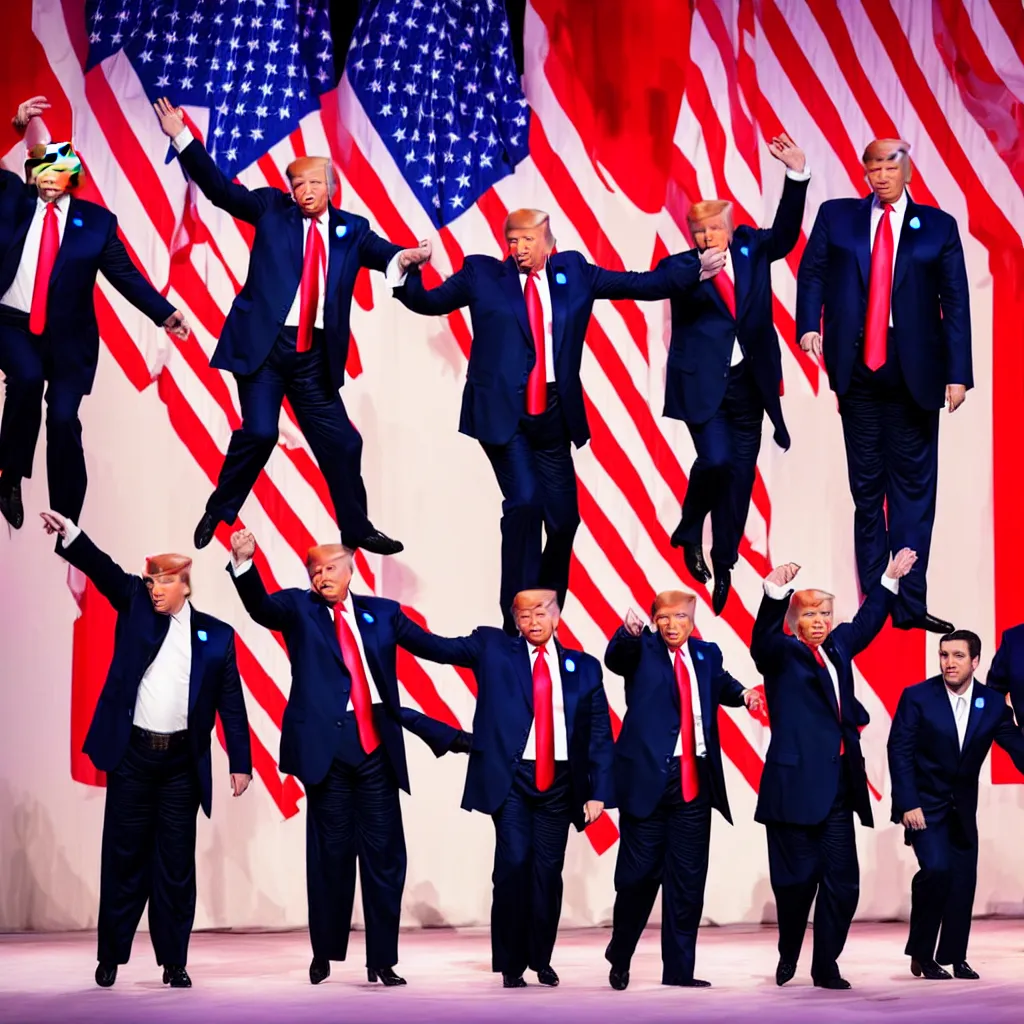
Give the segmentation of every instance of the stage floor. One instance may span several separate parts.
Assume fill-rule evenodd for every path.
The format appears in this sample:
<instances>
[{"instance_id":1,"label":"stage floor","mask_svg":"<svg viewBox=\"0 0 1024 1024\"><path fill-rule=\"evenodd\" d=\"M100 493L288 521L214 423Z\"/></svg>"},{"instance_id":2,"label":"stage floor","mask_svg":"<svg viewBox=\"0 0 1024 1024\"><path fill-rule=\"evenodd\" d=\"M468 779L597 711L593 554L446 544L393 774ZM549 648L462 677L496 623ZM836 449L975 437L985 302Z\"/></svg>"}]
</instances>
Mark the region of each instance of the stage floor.
<instances>
[{"instance_id":1,"label":"stage floor","mask_svg":"<svg viewBox=\"0 0 1024 1024\"><path fill-rule=\"evenodd\" d=\"M630 987L623 993L609 989L603 953L609 932L599 929L561 932L553 963L563 982L554 990L539 987L530 973L528 989L505 991L489 969L489 941L485 930L407 932L401 937L399 970L409 986L392 989L366 983L361 934L355 934L349 962L334 965L331 979L315 988L308 983L309 948L306 933L195 933L188 966L195 987L185 992L162 987L146 934L137 937L134 960L121 968L115 987L102 991L93 982L95 939L93 933L0 936L0 1022L116 1023L210 1022L381 1022L467 1024L523 1023L529 1014L545 1021L616 1022L729 1022L740 1020L862 1024L884 1018L889 1022L1024 1021L1024 921L976 921L969 958L982 980L931 982L911 978L902 950L907 927L902 924L855 924L841 964L854 989L844 994L813 989L808 974L809 948L795 980L781 990L774 985L775 931L769 928L703 928L698 947L698 975L713 982L711 990L684 990L660 986L659 932L649 929L633 962Z\"/></svg>"}]
</instances>

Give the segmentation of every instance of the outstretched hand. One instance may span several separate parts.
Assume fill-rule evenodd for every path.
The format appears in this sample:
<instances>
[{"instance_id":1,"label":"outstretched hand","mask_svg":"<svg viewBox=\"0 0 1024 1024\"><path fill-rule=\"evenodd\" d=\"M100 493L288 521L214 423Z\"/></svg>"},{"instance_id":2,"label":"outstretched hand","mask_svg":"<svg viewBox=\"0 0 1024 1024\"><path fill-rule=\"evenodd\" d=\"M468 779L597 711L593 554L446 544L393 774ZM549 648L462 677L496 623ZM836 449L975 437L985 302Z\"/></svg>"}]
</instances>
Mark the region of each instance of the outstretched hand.
<instances>
[{"instance_id":1,"label":"outstretched hand","mask_svg":"<svg viewBox=\"0 0 1024 1024\"><path fill-rule=\"evenodd\" d=\"M403 273L416 266L429 262L432 254L432 246L430 240L419 240L418 246L404 249L398 255L398 263L399 271Z\"/></svg>"},{"instance_id":2,"label":"outstretched hand","mask_svg":"<svg viewBox=\"0 0 1024 1024\"><path fill-rule=\"evenodd\" d=\"M165 135L172 139L182 132L186 126L184 118L184 110L179 107L174 107L166 97L162 97L153 104L153 108L159 120L161 128Z\"/></svg>"},{"instance_id":3,"label":"outstretched hand","mask_svg":"<svg viewBox=\"0 0 1024 1024\"><path fill-rule=\"evenodd\" d=\"M40 116L45 110L50 109L51 105L43 95L36 95L20 103L12 123L16 129L22 130L26 128L32 118Z\"/></svg>"},{"instance_id":4,"label":"outstretched hand","mask_svg":"<svg viewBox=\"0 0 1024 1024\"><path fill-rule=\"evenodd\" d=\"M52 535L57 534L66 539L67 533L67 523L64 517L54 511L40 513L40 516L43 521L44 529L47 535Z\"/></svg>"},{"instance_id":5,"label":"outstretched hand","mask_svg":"<svg viewBox=\"0 0 1024 1024\"><path fill-rule=\"evenodd\" d=\"M771 573L765 578L765 582L778 586L787 586L795 577L800 569L800 565L792 563L785 563L773 569Z\"/></svg>"},{"instance_id":6,"label":"outstretched hand","mask_svg":"<svg viewBox=\"0 0 1024 1024\"><path fill-rule=\"evenodd\" d=\"M239 530L232 533L230 540L233 560L235 564L239 565L254 557L256 546L254 534L248 530Z\"/></svg>"},{"instance_id":7,"label":"outstretched hand","mask_svg":"<svg viewBox=\"0 0 1024 1024\"><path fill-rule=\"evenodd\" d=\"M906 575L910 572L917 560L917 553L909 548L905 547L890 558L889 564L885 575L893 579L899 579Z\"/></svg>"}]
</instances>

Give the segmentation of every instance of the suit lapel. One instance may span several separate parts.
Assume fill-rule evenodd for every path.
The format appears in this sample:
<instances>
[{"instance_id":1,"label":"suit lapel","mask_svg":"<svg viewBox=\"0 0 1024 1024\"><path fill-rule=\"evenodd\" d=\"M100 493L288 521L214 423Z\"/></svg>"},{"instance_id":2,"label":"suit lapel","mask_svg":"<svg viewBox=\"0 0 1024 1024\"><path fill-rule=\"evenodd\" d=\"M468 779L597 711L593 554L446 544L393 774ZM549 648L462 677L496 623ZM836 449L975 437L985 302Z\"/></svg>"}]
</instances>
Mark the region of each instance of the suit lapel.
<instances>
[{"instance_id":1,"label":"suit lapel","mask_svg":"<svg viewBox=\"0 0 1024 1024\"><path fill-rule=\"evenodd\" d=\"M977 730L980 722L986 712L986 700L983 694L978 693L976 685L972 683L971 691L965 695L968 699L968 720L963 743L959 755L963 757Z\"/></svg>"},{"instance_id":2,"label":"suit lapel","mask_svg":"<svg viewBox=\"0 0 1024 1024\"><path fill-rule=\"evenodd\" d=\"M64 266L68 259L74 255L79 246L83 236L84 226L81 209L74 197L70 197L66 210L64 214L65 218L64 232L52 270L50 280L50 288L55 285Z\"/></svg>"},{"instance_id":3,"label":"suit lapel","mask_svg":"<svg viewBox=\"0 0 1024 1024\"><path fill-rule=\"evenodd\" d=\"M932 693L934 708L935 721L946 735L956 757L959 758L961 753L956 726L955 717L945 684L940 676L936 681Z\"/></svg>"},{"instance_id":4,"label":"suit lapel","mask_svg":"<svg viewBox=\"0 0 1024 1024\"><path fill-rule=\"evenodd\" d=\"M841 709L837 701L836 688L827 667L819 665L812 649L807 645L798 640L805 652L805 656L809 659L825 698L837 718L841 718ZM835 670L841 688L842 677L840 671L840 661L836 653L834 644L830 643L831 637L828 637L822 647L824 653Z\"/></svg>"},{"instance_id":5,"label":"suit lapel","mask_svg":"<svg viewBox=\"0 0 1024 1024\"><path fill-rule=\"evenodd\" d=\"M563 344L567 317L566 306L569 282L566 265L557 255L553 254L547 261L546 272L552 311L553 356L557 368ZM562 283L558 283L561 276Z\"/></svg>"},{"instance_id":6,"label":"suit lapel","mask_svg":"<svg viewBox=\"0 0 1024 1024\"><path fill-rule=\"evenodd\" d=\"M313 615L317 625L321 630L327 643L341 666L345 668L335 627L332 609L321 599L310 591L310 598L314 605Z\"/></svg>"},{"instance_id":7,"label":"suit lapel","mask_svg":"<svg viewBox=\"0 0 1024 1024\"><path fill-rule=\"evenodd\" d=\"M869 288L871 257L871 215L873 199L873 193L863 199L855 217L854 232L854 243L863 285L865 290Z\"/></svg>"},{"instance_id":8,"label":"suit lapel","mask_svg":"<svg viewBox=\"0 0 1024 1024\"><path fill-rule=\"evenodd\" d=\"M188 702L188 709L190 717L202 684L205 663L205 651L208 633L203 627L205 623L205 617L193 608L191 612L190 628L191 638L191 659Z\"/></svg>"},{"instance_id":9,"label":"suit lapel","mask_svg":"<svg viewBox=\"0 0 1024 1024\"><path fill-rule=\"evenodd\" d=\"M334 207L329 207L328 231L328 259L326 281L325 309L330 297L336 294L340 284L342 271L350 240L350 228L344 215Z\"/></svg>"},{"instance_id":10,"label":"suit lapel","mask_svg":"<svg viewBox=\"0 0 1024 1024\"><path fill-rule=\"evenodd\" d=\"M37 206L38 195L34 188L30 192L26 189L26 195L18 202L16 223L12 238L10 250L19 250L23 244Z\"/></svg>"},{"instance_id":11,"label":"suit lapel","mask_svg":"<svg viewBox=\"0 0 1024 1024\"><path fill-rule=\"evenodd\" d=\"M532 663L530 651L530 646L523 637L520 636L510 640L512 652L512 659L524 699L532 715L534 707L533 696Z\"/></svg>"},{"instance_id":12,"label":"suit lapel","mask_svg":"<svg viewBox=\"0 0 1024 1024\"><path fill-rule=\"evenodd\" d=\"M504 269L500 277L500 284L522 330L524 338L532 352L533 349L533 337L530 329L520 275L515 263L510 256L503 264Z\"/></svg>"},{"instance_id":13,"label":"suit lapel","mask_svg":"<svg viewBox=\"0 0 1024 1024\"><path fill-rule=\"evenodd\" d=\"M695 646L693 638L689 638L688 643L690 658L696 672L701 714L703 737L706 749L709 745L708 737L709 727L709 719L713 712L711 701L710 670L701 650Z\"/></svg>"},{"instance_id":14,"label":"suit lapel","mask_svg":"<svg viewBox=\"0 0 1024 1024\"><path fill-rule=\"evenodd\" d=\"M910 227L910 222L915 219L917 208L910 198L908 193L903 222L901 228L899 245L895 257L892 287L892 295L895 293L907 271L909 264L912 260L917 237L920 230ZM920 225L919 217L916 222Z\"/></svg>"},{"instance_id":15,"label":"suit lapel","mask_svg":"<svg viewBox=\"0 0 1024 1024\"><path fill-rule=\"evenodd\" d=\"M382 700L388 700L388 693L384 683L384 676L380 656L378 636L375 617L364 602L362 598L356 595L350 595L355 616L366 660Z\"/></svg>"},{"instance_id":16,"label":"suit lapel","mask_svg":"<svg viewBox=\"0 0 1024 1024\"><path fill-rule=\"evenodd\" d=\"M301 282L304 256L304 237L303 216L298 207L293 204L288 213L287 220L286 243L288 251L288 263L293 267L297 280Z\"/></svg>"},{"instance_id":17,"label":"suit lapel","mask_svg":"<svg viewBox=\"0 0 1024 1024\"><path fill-rule=\"evenodd\" d=\"M737 324L743 318L750 293L749 281L750 269L749 255L744 254L741 250L750 247L738 245L734 239L730 246L730 255L732 267L732 272Z\"/></svg>"},{"instance_id":18,"label":"suit lapel","mask_svg":"<svg viewBox=\"0 0 1024 1024\"><path fill-rule=\"evenodd\" d=\"M579 665L575 658L566 657L566 651L555 641L555 648L557 653L561 684L566 728L567 743L571 742L574 721L579 699Z\"/></svg>"}]
</instances>

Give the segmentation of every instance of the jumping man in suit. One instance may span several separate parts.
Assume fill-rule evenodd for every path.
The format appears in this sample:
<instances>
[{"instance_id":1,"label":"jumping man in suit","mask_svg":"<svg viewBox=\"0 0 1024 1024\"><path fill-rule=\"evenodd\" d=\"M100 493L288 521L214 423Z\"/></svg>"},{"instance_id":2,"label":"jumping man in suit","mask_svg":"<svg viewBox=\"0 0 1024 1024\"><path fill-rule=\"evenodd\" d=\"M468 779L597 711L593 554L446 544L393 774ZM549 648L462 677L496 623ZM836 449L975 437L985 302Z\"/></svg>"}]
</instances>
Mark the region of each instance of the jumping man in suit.
<instances>
[{"instance_id":1,"label":"jumping man in suit","mask_svg":"<svg viewBox=\"0 0 1024 1024\"><path fill-rule=\"evenodd\" d=\"M796 319L801 348L823 358L831 387L838 397L846 448L850 485L855 507L855 550L862 593L867 593L885 568L890 552L908 545L920 554L918 565L901 587L891 615L894 627L948 633L953 625L927 612L926 576L936 504L939 411L944 404L952 414L973 385L968 280L956 220L939 209L914 202L906 189L912 176L908 142L880 138L865 148L863 163L872 194L864 199L833 199L821 205L799 268Z\"/></svg>"},{"instance_id":2,"label":"jumping man in suit","mask_svg":"<svg viewBox=\"0 0 1024 1024\"><path fill-rule=\"evenodd\" d=\"M195 847L197 810L210 816L212 799L211 736L218 713L224 729L233 796L244 794L251 778L250 734L236 661L234 630L225 623L194 608L191 603L191 559L174 553L148 557L144 578L124 572L70 520L53 511L42 515L47 534L58 534L57 552L86 575L118 613L113 656L83 749L107 779L101 859L97 984L105 988L114 985L119 965L128 963L135 931L148 901L150 936L164 983L180 989L192 986L185 966L196 901Z\"/></svg>"},{"instance_id":3,"label":"jumping man in suit","mask_svg":"<svg viewBox=\"0 0 1024 1024\"><path fill-rule=\"evenodd\" d=\"M184 122L184 113L163 99L154 104L163 132L169 136L188 175L215 206L256 227L247 278L226 319L211 365L236 375L243 423L233 434L216 487L194 532L197 549L208 545L219 522L232 523L276 445L281 404L286 395L328 485L343 543L351 549L359 547L385 556L401 551L404 545L378 531L368 519L366 494L361 474L362 438L349 420L338 391L343 384L349 341L349 313L357 272L364 266L395 276L426 256L419 250L402 250L374 234L365 218L329 206L336 184L329 159L303 156L287 166L290 194L274 188L248 189L232 181L220 170Z\"/></svg>"},{"instance_id":4,"label":"jumping man in suit","mask_svg":"<svg viewBox=\"0 0 1024 1024\"><path fill-rule=\"evenodd\" d=\"M697 251L719 251L727 256L723 269L693 289L672 297L672 333L667 365L664 416L686 421L698 456L690 471L680 522L670 540L682 549L687 570L702 585L712 578L703 554L703 527L709 512L712 520L713 611L719 615L726 603L751 500L765 411L774 426L776 444L787 450L791 442L781 411L782 368L778 340L773 321L771 264L789 254L799 238L809 177L804 153L784 134L772 140L768 151L787 167L782 195L772 228L732 227L732 203L707 199L693 204L687 217Z\"/></svg>"},{"instance_id":5,"label":"jumping man in suit","mask_svg":"<svg viewBox=\"0 0 1024 1024\"><path fill-rule=\"evenodd\" d=\"M851 622L832 628L833 596L820 590L794 591L790 585L800 568L791 562L774 569L764 581L764 595L752 633L751 654L764 679L771 731L754 819L766 826L771 884L776 898L779 930L777 984L782 986L794 977L811 905L815 900L814 945L811 972L814 986L839 990L851 988L837 966L859 898L859 873L853 823L854 811L866 827L874 825L858 729L870 721L853 688L852 661L878 634L891 610L901 580L912 569L917 555L905 548L894 556ZM793 635L782 632L785 621Z\"/></svg>"},{"instance_id":6,"label":"jumping man in suit","mask_svg":"<svg viewBox=\"0 0 1024 1024\"><path fill-rule=\"evenodd\" d=\"M694 977L696 939L703 908L713 807L731 824L717 725L718 706L761 708L761 694L745 688L724 669L719 646L692 637L696 595L670 590L656 596L652 609L653 631L646 629L631 611L613 636L605 654L606 668L624 677L627 709L615 747L614 770L616 799L620 812L620 842L616 864L613 934L605 955L612 966L608 978L614 990L628 987L630 961L662 887L662 984L704 988L711 984Z\"/></svg>"},{"instance_id":7,"label":"jumping man in suit","mask_svg":"<svg viewBox=\"0 0 1024 1024\"><path fill-rule=\"evenodd\" d=\"M303 782L308 800L306 862L310 938L313 954L309 969L310 982L317 985L331 974L331 960L346 960L358 860L366 928L366 964L368 979L391 987L406 983L393 969L398 959L398 934L407 860L398 790L410 791L402 727L419 735L438 756L449 750L468 750L468 738L458 730L401 706L396 671L396 647L405 645L405 634L422 632L407 619L396 601L352 594L349 587L353 571L352 552L337 543L311 548L306 559L311 589L288 588L269 595L253 562L257 543L250 531L237 531L231 536L232 556L229 571L247 612L258 624L283 634L291 663L292 681L281 729L280 769Z\"/></svg>"},{"instance_id":8,"label":"jumping man in suit","mask_svg":"<svg viewBox=\"0 0 1024 1024\"><path fill-rule=\"evenodd\" d=\"M913 975L935 980L952 977L941 965L951 965L956 979L978 979L966 959L977 874L978 845L977 810L979 774L994 741L1009 754L1018 770L1024 771L1024 736L1002 694L974 680L981 653L981 640L974 632L960 629L943 637L938 645L941 675L903 690L890 730L888 756L892 786L892 820L904 826L906 843L914 848L920 868L913 880L909 937L905 950Z\"/></svg>"},{"instance_id":9,"label":"jumping man in suit","mask_svg":"<svg viewBox=\"0 0 1024 1024\"><path fill-rule=\"evenodd\" d=\"M595 299L659 300L694 286L703 270L719 267L725 258L719 253L689 254L664 260L651 272L612 272L591 264L577 251L553 253L555 241L546 212L522 208L507 215L504 232L510 253L504 261L484 255L468 255L462 268L436 289L426 290L418 273L408 275L394 293L413 312L438 316L468 305L474 334L462 404L459 431L480 441L502 492L500 605L506 632L513 637L519 632L510 611L515 593L538 586L555 590L561 607L567 591L572 545L580 521L571 446L582 447L589 439L580 372L585 337Z\"/></svg>"},{"instance_id":10,"label":"jumping man in suit","mask_svg":"<svg viewBox=\"0 0 1024 1024\"><path fill-rule=\"evenodd\" d=\"M79 519L88 484L78 411L83 397L91 392L97 368L99 339L94 300L96 278L99 271L135 308L180 338L189 335L183 315L162 296L133 264L119 238L116 217L107 210L74 195L84 178L83 166L69 141L32 147L25 162L26 181L0 168L0 368L6 376L6 395L0 432L0 513L17 530L24 521L21 481L31 476L45 390L47 435L47 474L51 508L67 518ZM49 106L44 97L35 97L21 105L14 122L22 128Z\"/></svg>"}]
</instances>

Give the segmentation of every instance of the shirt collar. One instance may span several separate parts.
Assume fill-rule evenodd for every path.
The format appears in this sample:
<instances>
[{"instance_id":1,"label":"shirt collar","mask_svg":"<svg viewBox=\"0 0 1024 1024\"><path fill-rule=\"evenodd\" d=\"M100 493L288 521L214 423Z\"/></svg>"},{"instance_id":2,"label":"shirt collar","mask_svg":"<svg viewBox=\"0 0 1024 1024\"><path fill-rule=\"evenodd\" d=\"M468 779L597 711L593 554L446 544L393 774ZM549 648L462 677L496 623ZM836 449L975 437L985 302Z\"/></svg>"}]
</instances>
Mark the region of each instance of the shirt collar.
<instances>
[{"instance_id":1,"label":"shirt collar","mask_svg":"<svg viewBox=\"0 0 1024 1024\"><path fill-rule=\"evenodd\" d=\"M53 204L58 214L62 216L66 215L70 200L70 195L66 193L53 202ZM49 204L37 195L37 208L44 211Z\"/></svg>"},{"instance_id":2,"label":"shirt collar","mask_svg":"<svg viewBox=\"0 0 1024 1024\"><path fill-rule=\"evenodd\" d=\"M905 186L899 198L899 199L892 204L893 212L894 216L902 218L905 212L908 201L908 193ZM873 200L873 208L880 210L883 204L875 194Z\"/></svg>"},{"instance_id":3,"label":"shirt collar","mask_svg":"<svg viewBox=\"0 0 1024 1024\"><path fill-rule=\"evenodd\" d=\"M185 626L186 628L190 626L191 620L191 607L190 603L187 599L182 608L178 613L171 615L171 617L175 622Z\"/></svg>"},{"instance_id":4,"label":"shirt collar","mask_svg":"<svg viewBox=\"0 0 1024 1024\"><path fill-rule=\"evenodd\" d=\"M950 690L943 680L943 686L951 703L955 709L957 699L961 697L968 701L973 689L973 680L969 687L963 691L963 693L957 694Z\"/></svg>"}]
</instances>

